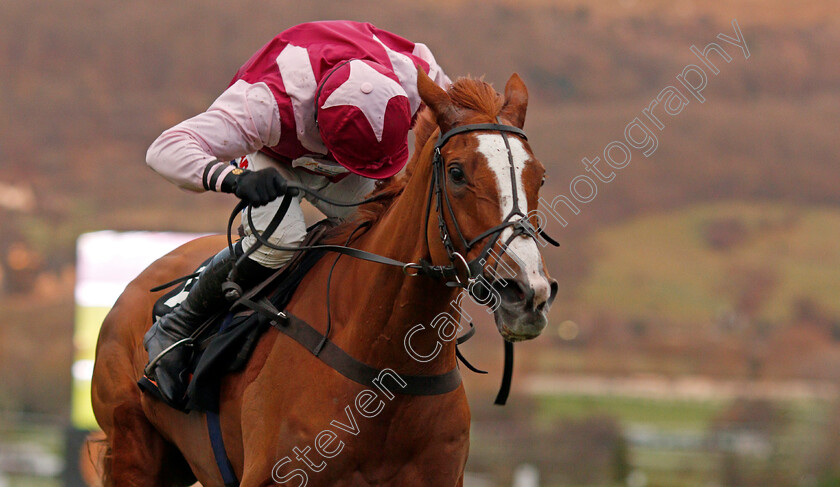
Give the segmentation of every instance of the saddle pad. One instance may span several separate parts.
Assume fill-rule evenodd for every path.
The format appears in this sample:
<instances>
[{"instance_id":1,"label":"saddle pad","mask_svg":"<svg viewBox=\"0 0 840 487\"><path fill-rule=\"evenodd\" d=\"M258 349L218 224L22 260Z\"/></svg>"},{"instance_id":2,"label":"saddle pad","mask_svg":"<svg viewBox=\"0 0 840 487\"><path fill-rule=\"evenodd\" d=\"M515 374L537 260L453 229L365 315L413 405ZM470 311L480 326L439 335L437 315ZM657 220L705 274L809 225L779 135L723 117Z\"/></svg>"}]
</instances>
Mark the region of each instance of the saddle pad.
<instances>
[{"instance_id":1,"label":"saddle pad","mask_svg":"<svg viewBox=\"0 0 840 487\"><path fill-rule=\"evenodd\" d=\"M218 412L219 404L219 396L218 392L221 378L227 373L240 370L247 362L260 337L270 326L263 318L249 310L232 313L219 316L217 324L210 328L217 331L209 338L202 340L202 346L197 347L197 352L191 364L192 376L187 393L188 401L185 409ZM326 252L314 250L296 253L294 258L284 267L255 288L260 290L258 295L268 296L273 305L282 310L291 299L299 284L309 271ZM329 229L336 225L335 220L328 219L310 227L303 246L315 245Z\"/></svg>"}]
</instances>

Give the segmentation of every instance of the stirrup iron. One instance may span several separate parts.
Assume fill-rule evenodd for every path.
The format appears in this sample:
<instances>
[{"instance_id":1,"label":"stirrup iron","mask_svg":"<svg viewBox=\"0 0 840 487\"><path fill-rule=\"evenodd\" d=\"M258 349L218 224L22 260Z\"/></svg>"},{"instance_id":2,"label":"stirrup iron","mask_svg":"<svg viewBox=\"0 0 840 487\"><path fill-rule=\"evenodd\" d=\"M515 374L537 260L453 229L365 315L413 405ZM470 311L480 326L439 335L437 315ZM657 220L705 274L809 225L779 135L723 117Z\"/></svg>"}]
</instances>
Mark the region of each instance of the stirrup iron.
<instances>
[{"instance_id":1,"label":"stirrup iron","mask_svg":"<svg viewBox=\"0 0 840 487\"><path fill-rule=\"evenodd\" d=\"M156 366L160 359L173 350L179 346L183 345L192 346L193 344L193 337L187 337L174 343L160 352L158 355L151 359L144 369L144 374L148 376L153 373Z\"/></svg>"}]
</instances>

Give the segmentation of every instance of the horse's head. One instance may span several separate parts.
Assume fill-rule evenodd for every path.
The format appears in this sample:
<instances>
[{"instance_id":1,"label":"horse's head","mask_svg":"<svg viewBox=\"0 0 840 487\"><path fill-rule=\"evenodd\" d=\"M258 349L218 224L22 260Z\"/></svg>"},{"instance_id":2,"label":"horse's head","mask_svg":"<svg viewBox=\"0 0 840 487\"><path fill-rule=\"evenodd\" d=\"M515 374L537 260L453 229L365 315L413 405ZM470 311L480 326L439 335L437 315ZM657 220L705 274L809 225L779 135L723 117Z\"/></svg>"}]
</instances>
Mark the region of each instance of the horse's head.
<instances>
[{"instance_id":1,"label":"horse's head","mask_svg":"<svg viewBox=\"0 0 840 487\"><path fill-rule=\"evenodd\" d=\"M432 192L427 234L432 261L441 264L448 263L465 268L468 261L472 278L479 277L479 286L473 286L473 293L494 309L496 324L502 336L509 341L527 340L538 336L545 327L549 308L557 292L557 282L549 277L540 252L541 243L534 231L538 224L536 213L539 190L544 180L545 169L533 153L522 132L528 100L527 88L516 73L507 82L504 98L484 82L460 78L447 92L437 86L419 69L418 90L423 101L429 108L446 140L442 145L438 138L429 136L423 149L433 161L432 177L440 191L440 198ZM492 282L492 293L482 284ZM479 124L498 124L492 128ZM448 132L460 128L464 132ZM484 286L484 292L475 293Z\"/></svg>"}]
</instances>

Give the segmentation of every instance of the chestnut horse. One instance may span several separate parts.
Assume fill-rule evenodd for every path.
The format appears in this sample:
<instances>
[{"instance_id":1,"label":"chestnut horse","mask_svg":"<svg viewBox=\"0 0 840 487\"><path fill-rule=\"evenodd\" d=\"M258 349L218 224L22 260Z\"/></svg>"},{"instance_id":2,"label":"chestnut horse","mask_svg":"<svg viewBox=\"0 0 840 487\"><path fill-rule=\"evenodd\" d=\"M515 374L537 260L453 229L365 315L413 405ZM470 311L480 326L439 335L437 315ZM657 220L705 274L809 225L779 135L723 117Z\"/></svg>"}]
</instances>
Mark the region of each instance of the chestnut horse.
<instances>
[{"instance_id":1,"label":"chestnut horse","mask_svg":"<svg viewBox=\"0 0 840 487\"><path fill-rule=\"evenodd\" d=\"M399 395L399 387L388 385L395 393L375 390L363 397L365 387L344 377L272 327L261 338L244 370L224 377L221 388L221 429L229 460L242 487L284 484L317 486L461 486L469 447L470 413L463 385L441 395ZM447 210L436 208L430 196L437 134L468 124L500 123L522 129L527 106L527 87L514 73L501 96L485 82L459 78L446 92L419 72L418 91L426 106L415 126L416 150L404 174L381 183L375 194L386 195L379 201L360 207L355 221L336 228L330 240L342 244L361 221L368 224L353 235L353 247L412 263L422 259L440 267L452 264L452 251L443 244L438 215L442 213L446 228L457 229L467 242L508 220L518 219L536 208L545 167L536 159L521 132L477 129L455 135L439 151ZM98 340L92 394L95 416L106 435L108 453L105 486L134 487L189 485L197 479L204 487L224 485L207 436L206 415L196 411L185 414L141 393L135 383L142 375L147 356L141 339L151 324L152 306L161 293L150 293L152 287L189 273L225 244L224 237L208 237L195 240L164 256L144 271L127 288L105 320ZM335 264L330 288L331 322L330 340L357 360L379 369L391 369L396 375L440 375L456 368L455 340L441 341L436 330L412 334L411 347L419 353L441 352L425 363L412 359L404 348L404 337L412 326L431 322L451 305L462 289L445 285L440 279L410 275L397 267L344 257ZM501 305L494 311L499 332L510 342L539 336L558 285L548 277L536 239L503 225L495 244L497 260L514 271L499 286ZM325 334L327 279L335 260L327 256L311 268L286 309ZM469 260L481 254L484 244L465 248L462 240L450 241ZM519 218L510 219L512 208L519 208Z\"/></svg>"}]
</instances>

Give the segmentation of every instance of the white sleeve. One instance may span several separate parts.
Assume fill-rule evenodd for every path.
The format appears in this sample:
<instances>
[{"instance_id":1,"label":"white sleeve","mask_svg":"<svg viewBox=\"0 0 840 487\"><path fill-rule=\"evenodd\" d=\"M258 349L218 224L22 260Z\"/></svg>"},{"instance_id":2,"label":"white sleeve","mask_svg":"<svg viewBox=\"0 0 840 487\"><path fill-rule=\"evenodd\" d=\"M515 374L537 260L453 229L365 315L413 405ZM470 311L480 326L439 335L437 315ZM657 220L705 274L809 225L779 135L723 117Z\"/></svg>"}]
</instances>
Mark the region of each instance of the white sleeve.
<instances>
[{"instance_id":1,"label":"white sleeve","mask_svg":"<svg viewBox=\"0 0 840 487\"><path fill-rule=\"evenodd\" d=\"M206 111L163 132L148 149L146 157L147 164L167 179L185 189L199 192L207 190L219 191L224 177L234 168L227 162L258 150L264 146L273 146L279 143L280 135L279 108L271 90L265 83L250 84L243 80L239 80L224 91Z\"/></svg>"},{"instance_id":2,"label":"white sleeve","mask_svg":"<svg viewBox=\"0 0 840 487\"><path fill-rule=\"evenodd\" d=\"M424 44L420 43L416 43L412 54L422 59L428 63L430 67L429 72L429 77L439 86L444 89L447 89L451 83L450 79L436 61L430 49Z\"/></svg>"}]
</instances>

